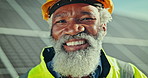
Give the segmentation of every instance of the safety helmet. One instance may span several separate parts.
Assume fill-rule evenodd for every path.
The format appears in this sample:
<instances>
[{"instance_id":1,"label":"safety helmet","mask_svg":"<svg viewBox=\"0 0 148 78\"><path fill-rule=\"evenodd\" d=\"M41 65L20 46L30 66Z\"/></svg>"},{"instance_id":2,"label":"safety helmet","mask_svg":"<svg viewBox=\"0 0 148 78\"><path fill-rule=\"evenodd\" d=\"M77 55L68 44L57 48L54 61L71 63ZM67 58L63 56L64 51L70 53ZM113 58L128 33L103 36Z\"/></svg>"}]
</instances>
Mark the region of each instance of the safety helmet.
<instances>
[{"instance_id":1,"label":"safety helmet","mask_svg":"<svg viewBox=\"0 0 148 78\"><path fill-rule=\"evenodd\" d=\"M42 6L42 12L43 18L44 20L48 20L49 17L50 19L50 15L57 9L62 6L67 4L78 3L86 3L92 5L97 2L98 3L102 4L103 8L108 8L108 10L110 13L111 14L112 14L114 6L113 7L113 3L112 0L47 0L46 3L45 2Z\"/></svg>"}]
</instances>

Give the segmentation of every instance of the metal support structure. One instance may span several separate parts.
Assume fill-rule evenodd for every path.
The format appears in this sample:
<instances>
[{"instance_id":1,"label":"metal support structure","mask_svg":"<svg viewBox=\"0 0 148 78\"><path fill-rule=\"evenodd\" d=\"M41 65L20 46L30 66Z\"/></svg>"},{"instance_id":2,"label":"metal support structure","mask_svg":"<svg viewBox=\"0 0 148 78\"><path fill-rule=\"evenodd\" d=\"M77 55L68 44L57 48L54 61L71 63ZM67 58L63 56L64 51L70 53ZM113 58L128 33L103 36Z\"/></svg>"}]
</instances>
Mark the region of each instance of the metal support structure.
<instances>
[{"instance_id":1,"label":"metal support structure","mask_svg":"<svg viewBox=\"0 0 148 78\"><path fill-rule=\"evenodd\" d=\"M19 77L18 76L18 75L15 69L11 63L8 58L0 46L0 58L8 71L12 77L13 78Z\"/></svg>"}]
</instances>

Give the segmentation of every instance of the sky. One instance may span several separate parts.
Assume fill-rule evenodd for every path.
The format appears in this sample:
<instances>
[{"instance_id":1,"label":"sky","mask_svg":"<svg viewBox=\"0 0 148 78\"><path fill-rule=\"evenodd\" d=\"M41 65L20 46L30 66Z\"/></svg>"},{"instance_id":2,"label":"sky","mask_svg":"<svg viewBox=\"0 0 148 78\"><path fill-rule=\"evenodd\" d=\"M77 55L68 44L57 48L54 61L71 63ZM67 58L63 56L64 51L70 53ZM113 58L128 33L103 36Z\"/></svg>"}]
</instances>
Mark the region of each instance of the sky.
<instances>
[{"instance_id":1,"label":"sky","mask_svg":"<svg viewBox=\"0 0 148 78\"><path fill-rule=\"evenodd\" d=\"M140 19L148 21L148 0L113 0L114 6L114 12L113 13L122 15L132 17L138 19Z\"/></svg>"}]
</instances>

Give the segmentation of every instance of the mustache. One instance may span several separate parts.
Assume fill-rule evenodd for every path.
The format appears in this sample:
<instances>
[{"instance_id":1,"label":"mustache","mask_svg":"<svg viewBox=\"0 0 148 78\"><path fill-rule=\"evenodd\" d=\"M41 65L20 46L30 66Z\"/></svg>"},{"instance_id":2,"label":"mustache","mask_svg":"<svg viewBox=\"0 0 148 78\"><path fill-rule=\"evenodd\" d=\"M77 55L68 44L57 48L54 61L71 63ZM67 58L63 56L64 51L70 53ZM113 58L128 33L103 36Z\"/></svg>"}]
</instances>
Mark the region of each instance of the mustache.
<instances>
[{"instance_id":1,"label":"mustache","mask_svg":"<svg viewBox=\"0 0 148 78\"><path fill-rule=\"evenodd\" d=\"M59 40L55 42L55 44L60 46L62 47L58 47L62 49L63 49L63 45L66 45L66 42L70 40L71 39L84 39L87 41L85 42L89 44L89 47L87 48L92 47L94 48L98 43L97 37L95 36L90 35L86 33L80 33L76 35L66 35L62 36Z\"/></svg>"},{"instance_id":2,"label":"mustache","mask_svg":"<svg viewBox=\"0 0 148 78\"><path fill-rule=\"evenodd\" d=\"M89 34L84 32L80 32L82 33L79 33L75 35L70 35L66 34L62 36L59 40L55 40L55 39L51 37L51 42L52 46L56 46L56 48L62 48L63 50L63 44L64 46L66 42L71 39L85 39L86 41L90 46L90 47L94 47L93 48L98 44L102 44L103 37L101 32L97 32L99 33L95 36ZM57 45L58 45L58 46L57 47Z\"/></svg>"},{"instance_id":3,"label":"mustache","mask_svg":"<svg viewBox=\"0 0 148 78\"><path fill-rule=\"evenodd\" d=\"M65 35L60 38L57 42L59 42L65 44L65 42L71 39L85 39L89 44L90 39L89 41L90 38L96 39L96 37L94 36L92 36L86 33L82 32L76 35Z\"/></svg>"},{"instance_id":4,"label":"mustache","mask_svg":"<svg viewBox=\"0 0 148 78\"><path fill-rule=\"evenodd\" d=\"M88 36L91 37L96 38L98 36L93 36L88 34L84 32L80 32L82 33L79 33L75 35L67 35L67 34L62 37L62 38L67 40L74 39L78 39L87 38Z\"/></svg>"}]
</instances>

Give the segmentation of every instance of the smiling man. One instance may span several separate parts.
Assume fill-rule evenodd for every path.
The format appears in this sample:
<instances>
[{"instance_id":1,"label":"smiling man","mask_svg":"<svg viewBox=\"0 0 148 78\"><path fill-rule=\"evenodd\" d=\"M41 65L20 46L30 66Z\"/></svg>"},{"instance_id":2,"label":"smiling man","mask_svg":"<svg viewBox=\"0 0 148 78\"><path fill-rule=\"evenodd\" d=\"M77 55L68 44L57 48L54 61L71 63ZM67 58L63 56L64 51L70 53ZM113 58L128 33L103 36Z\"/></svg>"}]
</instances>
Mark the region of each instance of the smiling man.
<instances>
[{"instance_id":1,"label":"smiling man","mask_svg":"<svg viewBox=\"0 0 148 78\"><path fill-rule=\"evenodd\" d=\"M132 64L121 61L106 55L102 48L102 42L103 38L106 34L107 27L107 23L112 20L111 14L113 9L113 5L111 0L47 0L47 1L42 7L42 11L44 19L51 25L50 29L51 39L52 37L51 42L55 44L51 47L48 47L44 49L41 55L41 63L27 72L27 73L19 77L22 78L146 78L146 76Z\"/></svg>"}]
</instances>

